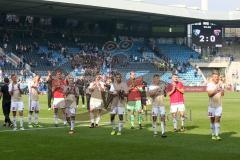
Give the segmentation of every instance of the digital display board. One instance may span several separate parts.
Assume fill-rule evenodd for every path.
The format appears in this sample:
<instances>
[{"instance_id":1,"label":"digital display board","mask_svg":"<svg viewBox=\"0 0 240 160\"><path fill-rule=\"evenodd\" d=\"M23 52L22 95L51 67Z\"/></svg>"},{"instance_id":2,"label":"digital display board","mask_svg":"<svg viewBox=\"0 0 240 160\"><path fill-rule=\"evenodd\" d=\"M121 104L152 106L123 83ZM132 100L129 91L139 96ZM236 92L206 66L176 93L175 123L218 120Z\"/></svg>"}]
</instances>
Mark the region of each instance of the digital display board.
<instances>
[{"instance_id":1,"label":"digital display board","mask_svg":"<svg viewBox=\"0 0 240 160\"><path fill-rule=\"evenodd\" d=\"M207 47L213 47L211 46L218 47L222 47L222 27L217 26L205 25L193 25L192 28L192 43L198 45L198 46Z\"/></svg>"}]
</instances>

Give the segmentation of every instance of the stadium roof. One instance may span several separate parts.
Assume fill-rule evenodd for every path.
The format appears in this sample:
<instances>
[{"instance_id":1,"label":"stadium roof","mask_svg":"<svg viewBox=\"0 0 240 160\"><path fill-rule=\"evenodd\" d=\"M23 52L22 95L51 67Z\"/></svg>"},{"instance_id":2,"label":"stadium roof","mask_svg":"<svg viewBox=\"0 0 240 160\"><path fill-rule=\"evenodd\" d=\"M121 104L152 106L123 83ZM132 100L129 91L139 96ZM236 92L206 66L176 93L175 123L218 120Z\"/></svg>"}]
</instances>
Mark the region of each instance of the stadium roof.
<instances>
[{"instance_id":1,"label":"stadium roof","mask_svg":"<svg viewBox=\"0 0 240 160\"><path fill-rule=\"evenodd\" d=\"M130 0L0 0L0 6L3 6L0 11L7 13L11 13L23 15L44 16L54 16L58 17L79 18L77 19L87 18L88 20L105 19L119 19L155 23L166 24L188 24L197 22L202 21L210 21L219 23L223 25L234 24L240 24L240 11L226 12L215 12L205 11L184 7L170 6L166 6Z\"/></svg>"}]
</instances>

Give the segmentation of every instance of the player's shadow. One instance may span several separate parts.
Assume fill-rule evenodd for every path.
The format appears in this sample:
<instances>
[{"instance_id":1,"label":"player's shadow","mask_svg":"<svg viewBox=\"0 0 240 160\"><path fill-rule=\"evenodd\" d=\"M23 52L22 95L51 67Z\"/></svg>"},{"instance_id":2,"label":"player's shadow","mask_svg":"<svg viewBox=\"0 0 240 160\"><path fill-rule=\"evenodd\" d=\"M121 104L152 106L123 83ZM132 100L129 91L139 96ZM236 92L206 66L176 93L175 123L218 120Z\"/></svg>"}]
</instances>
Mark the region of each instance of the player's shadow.
<instances>
[{"instance_id":1,"label":"player's shadow","mask_svg":"<svg viewBox=\"0 0 240 160\"><path fill-rule=\"evenodd\" d=\"M198 128L199 128L199 126L193 125L186 125L185 128L186 131L192 130ZM145 128L151 128L152 127L152 123L151 125L152 121L151 123L147 123L142 126ZM160 122L158 122L158 126L160 127ZM170 126L168 125L172 125L168 123L167 125Z\"/></svg>"},{"instance_id":2,"label":"player's shadow","mask_svg":"<svg viewBox=\"0 0 240 160\"><path fill-rule=\"evenodd\" d=\"M199 128L199 126L193 125L191 126L186 126L185 129L188 130L192 130L198 128Z\"/></svg>"}]
</instances>

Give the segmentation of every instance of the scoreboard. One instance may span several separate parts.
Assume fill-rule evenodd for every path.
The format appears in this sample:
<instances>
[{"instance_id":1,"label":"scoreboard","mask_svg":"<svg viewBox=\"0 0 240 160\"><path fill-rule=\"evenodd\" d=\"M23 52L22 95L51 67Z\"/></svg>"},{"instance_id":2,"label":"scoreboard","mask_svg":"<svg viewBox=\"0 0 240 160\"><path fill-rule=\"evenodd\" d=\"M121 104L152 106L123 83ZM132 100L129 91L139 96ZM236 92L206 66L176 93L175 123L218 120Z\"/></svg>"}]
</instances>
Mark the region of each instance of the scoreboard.
<instances>
[{"instance_id":1,"label":"scoreboard","mask_svg":"<svg viewBox=\"0 0 240 160\"><path fill-rule=\"evenodd\" d=\"M192 28L192 43L199 46L206 47L222 47L222 27L210 25L193 25Z\"/></svg>"}]
</instances>

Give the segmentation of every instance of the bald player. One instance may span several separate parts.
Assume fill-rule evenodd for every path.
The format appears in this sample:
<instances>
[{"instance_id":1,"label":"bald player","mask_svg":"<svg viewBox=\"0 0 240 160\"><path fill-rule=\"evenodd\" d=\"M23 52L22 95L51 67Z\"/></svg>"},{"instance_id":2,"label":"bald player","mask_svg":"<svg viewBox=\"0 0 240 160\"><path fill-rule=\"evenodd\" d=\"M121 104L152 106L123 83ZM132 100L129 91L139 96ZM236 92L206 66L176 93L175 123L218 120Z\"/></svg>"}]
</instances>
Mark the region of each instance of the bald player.
<instances>
[{"instance_id":1,"label":"bald player","mask_svg":"<svg viewBox=\"0 0 240 160\"><path fill-rule=\"evenodd\" d=\"M222 98L224 95L224 88L222 83L220 80L219 73L218 71L214 71L212 74L211 80L210 81L207 85L207 92L209 97L208 116L210 119L210 125L212 132L212 139L215 140L221 140L220 135L219 137L220 127L220 121L222 114Z\"/></svg>"}]
</instances>

